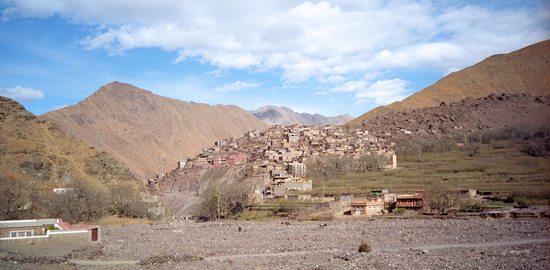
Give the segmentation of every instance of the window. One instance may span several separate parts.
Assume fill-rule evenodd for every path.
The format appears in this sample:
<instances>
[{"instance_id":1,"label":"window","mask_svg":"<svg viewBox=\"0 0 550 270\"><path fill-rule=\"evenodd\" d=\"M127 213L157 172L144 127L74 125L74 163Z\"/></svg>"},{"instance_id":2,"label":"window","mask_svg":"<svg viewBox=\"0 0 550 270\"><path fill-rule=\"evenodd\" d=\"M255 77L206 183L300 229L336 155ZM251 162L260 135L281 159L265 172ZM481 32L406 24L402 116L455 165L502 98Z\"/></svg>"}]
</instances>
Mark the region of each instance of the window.
<instances>
[{"instance_id":1,"label":"window","mask_svg":"<svg viewBox=\"0 0 550 270\"><path fill-rule=\"evenodd\" d=\"M26 237L30 237L34 235L34 232L31 230L28 230L24 231L14 231L10 232L10 236L11 238Z\"/></svg>"}]
</instances>

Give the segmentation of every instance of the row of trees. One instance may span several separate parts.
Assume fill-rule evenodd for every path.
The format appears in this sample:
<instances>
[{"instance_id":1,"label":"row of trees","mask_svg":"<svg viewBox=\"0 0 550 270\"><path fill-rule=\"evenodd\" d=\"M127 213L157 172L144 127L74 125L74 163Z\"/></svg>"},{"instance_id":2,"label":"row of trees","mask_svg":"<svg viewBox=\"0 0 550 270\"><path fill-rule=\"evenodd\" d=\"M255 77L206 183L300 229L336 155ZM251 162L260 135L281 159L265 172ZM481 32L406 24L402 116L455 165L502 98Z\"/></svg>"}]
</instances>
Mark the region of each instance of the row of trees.
<instances>
[{"instance_id":1,"label":"row of trees","mask_svg":"<svg viewBox=\"0 0 550 270\"><path fill-rule=\"evenodd\" d=\"M119 183L109 189L99 184L82 179L75 179L67 185L67 191L62 194L56 194L49 190L38 191L30 182L13 178L2 178L0 182L0 220L43 217L59 217L73 223L89 220L109 214L130 217L145 217L147 213L147 205L143 201L134 183L126 182Z\"/></svg>"},{"instance_id":2,"label":"row of trees","mask_svg":"<svg viewBox=\"0 0 550 270\"><path fill-rule=\"evenodd\" d=\"M328 180L330 178L337 177L347 173L361 173L380 170L384 163L388 161L382 157L377 155L364 155L357 159L350 157L329 156L310 159L306 162L307 170L307 176L311 178L322 179Z\"/></svg>"},{"instance_id":3,"label":"row of trees","mask_svg":"<svg viewBox=\"0 0 550 270\"><path fill-rule=\"evenodd\" d=\"M251 194L253 194L253 187L245 182L236 181L229 183L211 183L201 194L201 203L196 210L196 215L203 220L213 220L226 218L244 211L251 201Z\"/></svg>"}]
</instances>

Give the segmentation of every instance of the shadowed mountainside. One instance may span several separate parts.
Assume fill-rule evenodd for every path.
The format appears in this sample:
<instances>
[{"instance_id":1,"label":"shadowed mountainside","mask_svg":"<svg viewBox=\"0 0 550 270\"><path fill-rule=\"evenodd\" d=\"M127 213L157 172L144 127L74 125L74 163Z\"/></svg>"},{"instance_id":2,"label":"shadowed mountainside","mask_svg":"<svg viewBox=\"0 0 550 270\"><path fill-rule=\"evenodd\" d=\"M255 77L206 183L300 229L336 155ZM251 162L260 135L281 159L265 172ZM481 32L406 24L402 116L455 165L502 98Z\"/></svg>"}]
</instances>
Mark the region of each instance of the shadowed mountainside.
<instances>
[{"instance_id":1,"label":"shadowed mountainside","mask_svg":"<svg viewBox=\"0 0 550 270\"><path fill-rule=\"evenodd\" d=\"M210 146L216 140L240 135L249 130L266 128L268 126L248 112L236 106L226 105L211 105L180 101L156 95L149 91L138 88L132 85L118 82L114 82L102 87L95 93L76 105L67 107L45 114L45 118L55 122L66 132L90 144L107 151L119 160L125 163L138 177L145 178L175 168L177 161L195 155L204 147Z\"/></svg>"},{"instance_id":2,"label":"shadowed mountainside","mask_svg":"<svg viewBox=\"0 0 550 270\"><path fill-rule=\"evenodd\" d=\"M469 97L478 98L494 94L506 93L508 94L523 93L535 96L543 96L550 95L550 40L546 40L507 54L494 55L472 66L450 74L432 85L401 101L385 106L378 107L348 122L352 125L359 125L363 122L376 116L385 114L390 111L421 108L438 106L442 102L449 103L462 100Z\"/></svg>"}]
</instances>

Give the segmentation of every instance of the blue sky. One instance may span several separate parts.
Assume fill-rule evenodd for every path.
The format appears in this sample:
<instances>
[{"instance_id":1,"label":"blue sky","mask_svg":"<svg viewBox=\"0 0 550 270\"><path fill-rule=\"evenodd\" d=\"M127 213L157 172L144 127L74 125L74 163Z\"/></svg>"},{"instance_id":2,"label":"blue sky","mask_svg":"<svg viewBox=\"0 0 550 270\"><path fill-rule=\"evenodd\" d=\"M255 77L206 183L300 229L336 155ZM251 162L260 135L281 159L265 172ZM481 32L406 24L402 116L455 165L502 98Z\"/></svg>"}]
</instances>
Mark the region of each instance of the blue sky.
<instances>
[{"instance_id":1,"label":"blue sky","mask_svg":"<svg viewBox=\"0 0 550 270\"><path fill-rule=\"evenodd\" d=\"M287 106L299 112L319 113L327 115L348 114L357 116L375 107L399 100L434 83L448 73L476 63L493 54L509 52L550 37L550 8L545 1L366 1L362 0L332 1L188 1L170 0L148 1L27 0L15 1L0 1L0 94L18 100L33 113L40 114L81 101L102 86L113 81L127 82L161 95L183 100L213 104L234 104L250 111L267 104Z\"/></svg>"}]
</instances>

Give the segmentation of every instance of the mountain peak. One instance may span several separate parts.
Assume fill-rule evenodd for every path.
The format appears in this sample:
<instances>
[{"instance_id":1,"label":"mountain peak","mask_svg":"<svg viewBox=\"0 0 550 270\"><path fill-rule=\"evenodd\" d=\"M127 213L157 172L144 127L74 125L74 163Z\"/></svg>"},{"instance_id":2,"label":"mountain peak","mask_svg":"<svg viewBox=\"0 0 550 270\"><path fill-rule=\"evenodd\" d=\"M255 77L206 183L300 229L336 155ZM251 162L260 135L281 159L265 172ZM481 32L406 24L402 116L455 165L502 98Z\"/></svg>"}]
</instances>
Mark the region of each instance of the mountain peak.
<instances>
[{"instance_id":1,"label":"mountain peak","mask_svg":"<svg viewBox=\"0 0 550 270\"><path fill-rule=\"evenodd\" d=\"M313 125L339 124L343 124L352 119L352 117L348 115L343 115L331 117L326 117L322 115L318 114L298 113L289 108L281 106L266 105L255 110L251 112L259 119L269 124L274 125L290 125L294 124Z\"/></svg>"},{"instance_id":2,"label":"mountain peak","mask_svg":"<svg viewBox=\"0 0 550 270\"><path fill-rule=\"evenodd\" d=\"M401 101L395 102L386 106L380 106L353 120L349 123L358 125L367 120L393 110L401 110L439 106L442 102L449 103L459 101L469 97L478 98L490 95L503 93L512 94L516 93L537 96L543 96L550 95L550 40L546 40L506 54L493 55L474 65L452 73L446 76L434 84L416 93Z\"/></svg>"},{"instance_id":3,"label":"mountain peak","mask_svg":"<svg viewBox=\"0 0 550 270\"><path fill-rule=\"evenodd\" d=\"M61 128L74 136L110 153L117 158L127 164L135 174L144 179L175 166L176 162L184 157L194 155L201 149L210 145L213 141L241 135L248 130L261 129L268 127L248 112L236 106L219 105L213 106L203 104L191 103L160 96L126 83L113 82L103 86L84 101L78 104L45 114L45 117L57 123Z\"/></svg>"}]
</instances>

